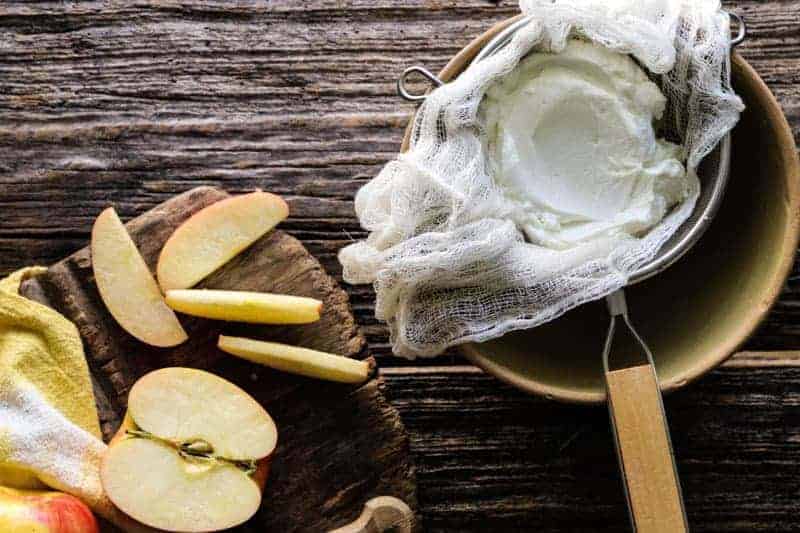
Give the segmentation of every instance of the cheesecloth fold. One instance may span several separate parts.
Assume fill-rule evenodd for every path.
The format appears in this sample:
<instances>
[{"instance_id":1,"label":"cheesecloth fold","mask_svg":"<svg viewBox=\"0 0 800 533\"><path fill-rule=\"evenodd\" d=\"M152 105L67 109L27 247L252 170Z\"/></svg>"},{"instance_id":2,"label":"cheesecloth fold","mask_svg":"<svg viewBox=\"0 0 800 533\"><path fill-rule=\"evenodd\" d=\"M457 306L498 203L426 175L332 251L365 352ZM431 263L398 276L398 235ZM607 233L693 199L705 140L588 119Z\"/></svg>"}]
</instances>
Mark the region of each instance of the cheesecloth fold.
<instances>
[{"instance_id":1,"label":"cheesecloth fold","mask_svg":"<svg viewBox=\"0 0 800 533\"><path fill-rule=\"evenodd\" d=\"M346 246L338 255L347 283L373 283L376 294L376 317L388 323L394 353L408 357L437 355L451 345L495 338L509 331L540 325L583 303L606 296L626 284L631 273L654 258L660 247L691 214L701 188L695 172L700 162L734 126L744 105L730 88L730 19L715 0L520 0L521 11L532 18L502 50L470 66L453 81L433 90L415 115L409 150L399 155L356 194L355 206L361 225L370 232L366 240ZM648 71L667 99L660 135L679 143L691 183L688 197L640 239L624 234L557 251L527 242L510 216L508 205L490 173L479 106L488 86L511 71L530 50L560 51L575 34L635 59Z\"/></svg>"}]
</instances>

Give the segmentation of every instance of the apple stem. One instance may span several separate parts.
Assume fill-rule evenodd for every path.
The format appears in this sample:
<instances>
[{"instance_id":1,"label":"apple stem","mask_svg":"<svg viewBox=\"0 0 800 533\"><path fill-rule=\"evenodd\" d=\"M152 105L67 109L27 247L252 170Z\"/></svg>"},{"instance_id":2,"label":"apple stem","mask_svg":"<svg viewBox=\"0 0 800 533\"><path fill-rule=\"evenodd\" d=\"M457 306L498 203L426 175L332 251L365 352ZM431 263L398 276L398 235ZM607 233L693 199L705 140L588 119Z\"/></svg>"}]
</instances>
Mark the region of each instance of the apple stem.
<instances>
[{"instance_id":1,"label":"apple stem","mask_svg":"<svg viewBox=\"0 0 800 533\"><path fill-rule=\"evenodd\" d=\"M257 469L257 460L243 460L231 459L213 454L213 445L202 439L194 439L190 441L179 441L163 438L146 431L138 429L127 429L126 434L133 438L141 438L151 440L171 447L177 450L180 456L186 460L205 461L231 465L241 470L249 476L253 475Z\"/></svg>"}]
</instances>

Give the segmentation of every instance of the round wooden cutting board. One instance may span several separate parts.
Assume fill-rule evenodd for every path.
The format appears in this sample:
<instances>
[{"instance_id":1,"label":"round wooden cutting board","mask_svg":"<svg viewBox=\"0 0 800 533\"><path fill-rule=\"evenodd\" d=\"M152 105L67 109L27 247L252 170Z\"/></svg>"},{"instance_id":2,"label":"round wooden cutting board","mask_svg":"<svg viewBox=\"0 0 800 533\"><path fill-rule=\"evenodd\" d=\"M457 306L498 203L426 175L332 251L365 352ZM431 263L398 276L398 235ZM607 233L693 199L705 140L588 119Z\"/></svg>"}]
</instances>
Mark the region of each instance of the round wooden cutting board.
<instances>
[{"instance_id":1,"label":"round wooden cutting board","mask_svg":"<svg viewBox=\"0 0 800 533\"><path fill-rule=\"evenodd\" d=\"M222 333L272 340L363 359L369 357L364 337L357 328L345 293L298 240L279 230L270 232L199 285L203 288L248 290L310 296L323 300L325 309L319 322L300 326L267 326L234 324L180 316L190 340L178 347L165 349L144 345L122 329L107 311L95 287L88 246L49 268L47 273L23 284L22 294L53 307L75 323L83 339L104 435L107 441L117 429L124 414L128 391L137 379L153 369L168 366L186 366L208 369L245 389L269 411L279 428L278 447L259 513L236 531L269 532L322 532L339 527L357 518L367 500L376 496L397 496L417 510L415 473L409 456L409 441L398 414L383 396L384 381L376 375L360 386L325 383L282 373L225 355L216 348L217 336ZM126 227L153 271L160 249L174 229L195 212L229 195L218 189L203 186L178 196L130 221Z\"/></svg>"}]
</instances>

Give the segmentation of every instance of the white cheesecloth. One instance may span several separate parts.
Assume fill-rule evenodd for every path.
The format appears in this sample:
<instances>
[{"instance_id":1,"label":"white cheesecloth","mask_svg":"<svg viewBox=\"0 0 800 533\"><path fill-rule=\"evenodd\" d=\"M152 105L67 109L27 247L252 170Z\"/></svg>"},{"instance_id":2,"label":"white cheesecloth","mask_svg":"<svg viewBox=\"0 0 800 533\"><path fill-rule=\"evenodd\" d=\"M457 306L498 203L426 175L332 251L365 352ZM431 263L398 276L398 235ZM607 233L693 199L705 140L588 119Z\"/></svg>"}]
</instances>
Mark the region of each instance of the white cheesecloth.
<instances>
[{"instance_id":1,"label":"white cheesecloth","mask_svg":"<svg viewBox=\"0 0 800 533\"><path fill-rule=\"evenodd\" d=\"M347 246L338 254L348 283L373 283L376 294L376 318L388 322L394 353L408 357L437 355L451 345L495 338L507 332L540 325L587 301L601 298L626 285L630 275L653 258L661 246L691 214L701 188L695 172L699 163L735 124L744 105L730 87L730 23L718 0L520 0L521 11L532 18L501 51L467 67L456 79L432 91L416 113L409 150L387 164L356 196L355 207L361 225L370 232L367 239ZM640 238L622 234L561 251L526 242L520 229L508 218L508 205L488 169L484 129L478 111L487 87L512 70L530 50L560 51L574 35L632 56L647 70L668 100L659 135L679 143L692 184L687 198L672 209L662 221Z\"/></svg>"}]
</instances>

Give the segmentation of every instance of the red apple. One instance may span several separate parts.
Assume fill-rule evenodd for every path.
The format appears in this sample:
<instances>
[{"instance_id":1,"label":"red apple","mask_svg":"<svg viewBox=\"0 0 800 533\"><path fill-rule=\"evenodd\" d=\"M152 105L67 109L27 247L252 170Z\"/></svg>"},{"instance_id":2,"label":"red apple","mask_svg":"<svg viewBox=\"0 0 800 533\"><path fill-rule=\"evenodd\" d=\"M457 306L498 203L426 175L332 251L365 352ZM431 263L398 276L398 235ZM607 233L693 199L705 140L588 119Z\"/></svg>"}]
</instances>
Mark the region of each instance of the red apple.
<instances>
[{"instance_id":1,"label":"red apple","mask_svg":"<svg viewBox=\"0 0 800 533\"><path fill-rule=\"evenodd\" d=\"M22 490L0 487L0 530L4 533L99 533L98 523L91 511L82 501L68 494L54 491Z\"/></svg>"}]
</instances>

